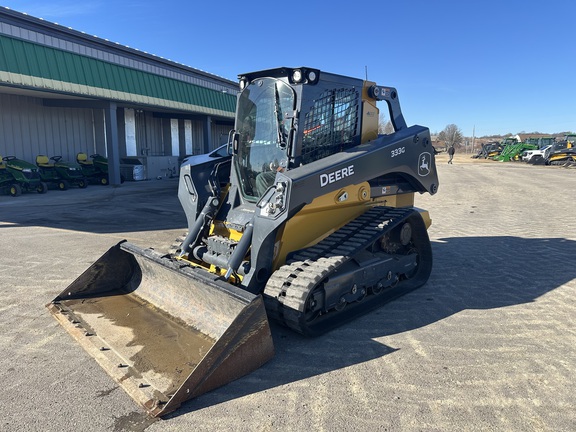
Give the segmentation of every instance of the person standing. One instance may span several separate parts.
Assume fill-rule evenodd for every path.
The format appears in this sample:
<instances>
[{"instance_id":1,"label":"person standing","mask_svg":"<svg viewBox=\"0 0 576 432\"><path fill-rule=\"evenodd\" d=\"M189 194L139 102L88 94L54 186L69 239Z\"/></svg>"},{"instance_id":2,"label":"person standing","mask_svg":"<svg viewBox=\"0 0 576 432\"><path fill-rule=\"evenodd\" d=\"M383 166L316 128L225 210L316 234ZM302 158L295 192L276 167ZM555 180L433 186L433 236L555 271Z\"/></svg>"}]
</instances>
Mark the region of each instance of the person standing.
<instances>
[{"instance_id":1,"label":"person standing","mask_svg":"<svg viewBox=\"0 0 576 432\"><path fill-rule=\"evenodd\" d=\"M453 145L449 147L448 152L449 157L448 164L452 164L453 163L452 161L455 153L455 149Z\"/></svg>"}]
</instances>

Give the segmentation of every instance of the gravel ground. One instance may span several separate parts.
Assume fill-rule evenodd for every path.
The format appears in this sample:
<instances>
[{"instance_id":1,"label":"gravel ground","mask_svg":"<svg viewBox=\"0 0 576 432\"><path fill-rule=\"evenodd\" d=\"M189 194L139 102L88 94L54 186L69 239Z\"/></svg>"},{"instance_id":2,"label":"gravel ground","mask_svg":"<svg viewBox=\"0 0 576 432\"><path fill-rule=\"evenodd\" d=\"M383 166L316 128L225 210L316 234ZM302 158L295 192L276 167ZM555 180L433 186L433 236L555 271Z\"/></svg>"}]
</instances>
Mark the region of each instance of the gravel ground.
<instances>
[{"instance_id":1,"label":"gravel ground","mask_svg":"<svg viewBox=\"0 0 576 432\"><path fill-rule=\"evenodd\" d=\"M4 300L0 306L0 378L2 382L0 429L7 431L280 431L576 431L576 332L575 328L576 306L576 219L573 214L576 169L474 160L458 153L452 166L443 153L437 157L441 188L435 196L416 196L416 205L428 209L434 222L429 231L433 245L435 265L429 283L419 289L346 326L316 339L306 339L272 323L276 356L262 368L237 381L186 403L180 410L160 421L151 420L50 316L45 306L107 249L121 239L163 251L186 229L186 220L176 198L177 179L125 184L119 188L92 186L85 190L51 191L46 195L0 196L0 291Z\"/></svg>"}]
</instances>

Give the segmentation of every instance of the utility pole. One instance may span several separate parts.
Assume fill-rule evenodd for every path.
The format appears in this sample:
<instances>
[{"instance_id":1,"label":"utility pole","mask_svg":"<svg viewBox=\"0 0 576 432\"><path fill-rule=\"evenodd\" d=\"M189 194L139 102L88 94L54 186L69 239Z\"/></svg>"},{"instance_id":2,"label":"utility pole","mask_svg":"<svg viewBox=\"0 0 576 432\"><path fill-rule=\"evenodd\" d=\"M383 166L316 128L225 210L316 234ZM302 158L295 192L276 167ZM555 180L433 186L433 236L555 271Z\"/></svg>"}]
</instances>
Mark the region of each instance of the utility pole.
<instances>
[{"instance_id":1,"label":"utility pole","mask_svg":"<svg viewBox=\"0 0 576 432\"><path fill-rule=\"evenodd\" d=\"M472 147L472 154L474 154L475 138L475 125L473 126L473 130Z\"/></svg>"}]
</instances>

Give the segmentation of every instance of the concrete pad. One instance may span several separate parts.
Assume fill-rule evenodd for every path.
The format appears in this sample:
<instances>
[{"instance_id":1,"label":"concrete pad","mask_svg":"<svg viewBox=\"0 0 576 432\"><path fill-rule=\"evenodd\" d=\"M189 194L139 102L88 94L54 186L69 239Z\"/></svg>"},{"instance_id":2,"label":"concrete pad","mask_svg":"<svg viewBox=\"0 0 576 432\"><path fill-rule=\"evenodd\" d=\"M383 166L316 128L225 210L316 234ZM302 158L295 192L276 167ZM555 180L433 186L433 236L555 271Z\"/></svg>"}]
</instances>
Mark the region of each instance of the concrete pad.
<instances>
[{"instance_id":1,"label":"concrete pad","mask_svg":"<svg viewBox=\"0 0 576 432\"><path fill-rule=\"evenodd\" d=\"M429 231L433 243L434 269L427 285L346 326L315 339L306 339L272 323L276 357L253 374L191 401L165 420L153 421L130 399L58 324L43 307L111 246L124 238L140 246L165 251L176 237L186 231L186 220L177 200L177 179L131 183L115 188L97 186L16 197L0 196L0 350L0 378L2 382L0 430L173 431L187 430L290 431L445 431L450 430L575 431L576 333L574 329L576 310L576 219L574 213L575 170L518 163L476 162L458 153L452 166L438 156L440 183L439 194L416 196L416 205L430 210L433 224Z\"/></svg>"}]
</instances>

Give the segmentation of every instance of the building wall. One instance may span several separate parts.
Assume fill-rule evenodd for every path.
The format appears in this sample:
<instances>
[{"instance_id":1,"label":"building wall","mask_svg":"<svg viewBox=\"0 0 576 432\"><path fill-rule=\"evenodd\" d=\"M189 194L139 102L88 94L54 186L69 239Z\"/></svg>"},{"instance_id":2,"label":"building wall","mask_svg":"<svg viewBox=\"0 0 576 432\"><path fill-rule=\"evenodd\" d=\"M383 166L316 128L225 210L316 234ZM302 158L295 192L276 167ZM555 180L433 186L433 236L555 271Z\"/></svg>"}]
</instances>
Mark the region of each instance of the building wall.
<instances>
[{"instance_id":1,"label":"building wall","mask_svg":"<svg viewBox=\"0 0 576 432\"><path fill-rule=\"evenodd\" d=\"M95 109L47 107L43 106L42 99L24 96L0 93L0 155L5 156L15 156L33 162L38 154L45 154L49 156L59 155L68 160L75 160L76 153L81 151L93 154L97 149L96 136L103 137L103 130L96 133L95 119L104 117L99 113L94 113ZM98 127L102 127L101 121Z\"/></svg>"},{"instance_id":2,"label":"building wall","mask_svg":"<svg viewBox=\"0 0 576 432\"><path fill-rule=\"evenodd\" d=\"M233 127L228 125L224 125L213 123L211 128L213 147L211 150L216 148L226 143L228 139L229 132Z\"/></svg>"},{"instance_id":3,"label":"building wall","mask_svg":"<svg viewBox=\"0 0 576 432\"><path fill-rule=\"evenodd\" d=\"M33 162L38 154L45 154L49 156L59 155L68 160L75 160L77 152L106 154L106 145L104 129L104 117L102 109L50 107L43 106L43 99L32 97L0 93L0 156L14 156ZM212 144L208 149L205 141L202 121L177 119L179 130L186 128L185 123L189 123L188 132L182 132L174 136L172 132L172 119L154 117L152 113L141 110L133 110L135 125L135 155L132 149L132 144L127 145L127 132L124 108L119 108L117 113L120 150L120 157L131 156L141 157L152 156L178 156L188 154L200 154L213 149L225 143L231 126L215 123L211 124ZM175 147L180 149L180 154L174 154L173 139L179 140ZM185 147L187 138L191 141L189 150Z\"/></svg>"}]
</instances>

